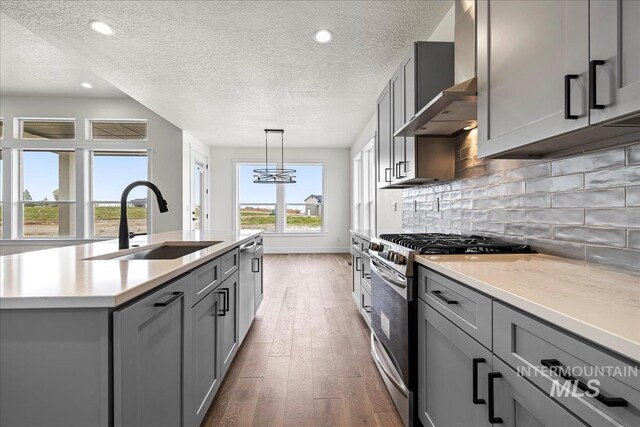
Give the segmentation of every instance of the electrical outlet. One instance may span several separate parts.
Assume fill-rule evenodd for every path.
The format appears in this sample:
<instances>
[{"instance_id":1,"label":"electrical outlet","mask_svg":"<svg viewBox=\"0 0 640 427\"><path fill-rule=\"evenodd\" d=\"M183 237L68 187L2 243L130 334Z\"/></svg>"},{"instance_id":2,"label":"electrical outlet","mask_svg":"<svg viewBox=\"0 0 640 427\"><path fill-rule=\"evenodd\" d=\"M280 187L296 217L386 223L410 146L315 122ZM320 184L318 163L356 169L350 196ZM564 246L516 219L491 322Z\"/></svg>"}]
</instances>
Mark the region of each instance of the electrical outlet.
<instances>
[{"instance_id":1,"label":"electrical outlet","mask_svg":"<svg viewBox=\"0 0 640 427\"><path fill-rule=\"evenodd\" d=\"M440 199L438 196L435 201L435 205L434 207L436 212L440 212Z\"/></svg>"},{"instance_id":2,"label":"electrical outlet","mask_svg":"<svg viewBox=\"0 0 640 427\"><path fill-rule=\"evenodd\" d=\"M393 212L397 212L397 202L393 202L392 206L392 210Z\"/></svg>"},{"instance_id":3,"label":"electrical outlet","mask_svg":"<svg viewBox=\"0 0 640 427\"><path fill-rule=\"evenodd\" d=\"M418 211L418 205L417 200L414 200L413 203L413 211L416 212Z\"/></svg>"}]
</instances>

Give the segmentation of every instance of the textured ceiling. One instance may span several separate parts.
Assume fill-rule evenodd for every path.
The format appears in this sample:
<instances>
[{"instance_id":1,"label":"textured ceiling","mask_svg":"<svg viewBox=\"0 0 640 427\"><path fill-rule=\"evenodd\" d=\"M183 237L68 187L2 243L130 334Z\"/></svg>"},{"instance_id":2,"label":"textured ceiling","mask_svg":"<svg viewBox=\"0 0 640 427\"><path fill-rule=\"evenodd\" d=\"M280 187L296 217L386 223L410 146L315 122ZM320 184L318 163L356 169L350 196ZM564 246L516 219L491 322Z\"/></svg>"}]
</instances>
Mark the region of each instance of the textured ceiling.
<instances>
[{"instance_id":1,"label":"textured ceiling","mask_svg":"<svg viewBox=\"0 0 640 427\"><path fill-rule=\"evenodd\" d=\"M428 38L451 6L451 1L253 1L242 2L201 1L22 1L2 0L1 11L48 41L127 94L207 144L221 146L260 146L263 141L263 128L285 128L285 145L303 147L348 147L373 113L377 96L412 42ZM92 18L110 23L116 33L109 38L89 30L88 23ZM331 30L335 37L331 43L320 45L313 41L314 31L322 28Z\"/></svg>"},{"instance_id":2,"label":"textured ceiling","mask_svg":"<svg viewBox=\"0 0 640 427\"><path fill-rule=\"evenodd\" d=\"M38 96L80 96L103 97L125 97L123 93L84 67L73 62L59 50L37 36L5 15L0 13L0 94L5 95ZM94 88L89 90L80 86L80 82L90 82Z\"/></svg>"}]
</instances>

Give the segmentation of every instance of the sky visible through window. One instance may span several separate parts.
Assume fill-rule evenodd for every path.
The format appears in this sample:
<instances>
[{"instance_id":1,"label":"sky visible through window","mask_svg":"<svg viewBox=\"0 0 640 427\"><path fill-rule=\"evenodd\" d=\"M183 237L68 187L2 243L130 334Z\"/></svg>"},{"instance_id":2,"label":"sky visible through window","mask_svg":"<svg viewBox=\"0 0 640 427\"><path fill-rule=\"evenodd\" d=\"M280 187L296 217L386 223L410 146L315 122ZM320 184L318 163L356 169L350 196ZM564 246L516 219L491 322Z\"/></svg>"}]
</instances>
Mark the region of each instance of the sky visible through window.
<instances>
[{"instance_id":1,"label":"sky visible through window","mask_svg":"<svg viewBox=\"0 0 640 427\"><path fill-rule=\"evenodd\" d=\"M123 190L128 184L136 180L147 179L147 156L95 156L94 161L94 200L119 201ZM58 188L58 156L54 152L26 152L23 159L24 165L24 189L29 191L33 201L48 200L53 200L53 191ZM128 199L143 198L147 197L146 188L141 187L133 190Z\"/></svg>"},{"instance_id":2,"label":"sky visible through window","mask_svg":"<svg viewBox=\"0 0 640 427\"><path fill-rule=\"evenodd\" d=\"M313 194L318 195L322 195L322 166L316 165L287 165L287 168L291 168L296 169L296 183L284 185L286 196L286 203L303 203L306 198ZM240 166L239 176L240 192L240 204L253 203L276 203L276 185L270 184L254 184L254 174L253 170L257 168L264 168L264 165L244 164Z\"/></svg>"}]
</instances>

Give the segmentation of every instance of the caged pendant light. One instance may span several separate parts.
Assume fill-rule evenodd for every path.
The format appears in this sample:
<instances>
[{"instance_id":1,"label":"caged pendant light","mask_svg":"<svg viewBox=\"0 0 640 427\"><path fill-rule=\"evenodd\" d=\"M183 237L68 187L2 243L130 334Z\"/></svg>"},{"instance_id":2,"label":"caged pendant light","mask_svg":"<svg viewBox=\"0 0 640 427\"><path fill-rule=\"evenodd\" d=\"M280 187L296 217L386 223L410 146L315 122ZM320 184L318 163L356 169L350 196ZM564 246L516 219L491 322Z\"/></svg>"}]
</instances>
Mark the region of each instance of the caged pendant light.
<instances>
[{"instance_id":1,"label":"caged pendant light","mask_svg":"<svg viewBox=\"0 0 640 427\"><path fill-rule=\"evenodd\" d=\"M254 183L267 184L278 184L280 183L285 184L296 183L294 174L297 171L293 169L284 169L284 144L283 139L284 129L265 129L265 169L254 169ZM268 137L269 133L281 134L281 164L283 168L272 168L268 167Z\"/></svg>"}]
</instances>

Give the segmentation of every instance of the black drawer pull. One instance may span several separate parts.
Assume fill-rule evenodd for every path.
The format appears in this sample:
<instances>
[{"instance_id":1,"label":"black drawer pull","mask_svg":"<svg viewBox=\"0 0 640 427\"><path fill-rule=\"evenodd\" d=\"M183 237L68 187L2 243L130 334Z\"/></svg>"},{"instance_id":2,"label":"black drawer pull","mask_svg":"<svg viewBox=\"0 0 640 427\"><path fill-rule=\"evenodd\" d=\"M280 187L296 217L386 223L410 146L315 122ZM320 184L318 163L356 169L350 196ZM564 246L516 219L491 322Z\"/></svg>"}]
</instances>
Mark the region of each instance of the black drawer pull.
<instances>
[{"instance_id":1,"label":"black drawer pull","mask_svg":"<svg viewBox=\"0 0 640 427\"><path fill-rule=\"evenodd\" d=\"M557 374L562 378L575 384L577 388L584 392L593 392L595 391L582 381L568 374L569 369L564 366L556 359L541 359L541 365L547 368L552 372ZM599 392L594 396L594 398L608 407L627 407L628 403L624 398L614 397L608 397Z\"/></svg>"},{"instance_id":2,"label":"black drawer pull","mask_svg":"<svg viewBox=\"0 0 640 427\"><path fill-rule=\"evenodd\" d=\"M163 302L156 302L153 306L160 307L165 307L169 305L183 296L184 292L178 291L180 292L173 292L172 295L174 295L167 300Z\"/></svg>"},{"instance_id":3,"label":"black drawer pull","mask_svg":"<svg viewBox=\"0 0 640 427\"><path fill-rule=\"evenodd\" d=\"M589 77L590 87L589 91L590 109L603 109L607 106L597 103L597 97L596 93L597 89L597 82L596 75L597 67L605 64L605 60L590 60Z\"/></svg>"},{"instance_id":4,"label":"black drawer pull","mask_svg":"<svg viewBox=\"0 0 640 427\"><path fill-rule=\"evenodd\" d=\"M485 399L478 398L478 365L481 363L486 363L486 360L483 358L473 358L472 363L473 370L472 379L472 400L474 404L484 404L486 403Z\"/></svg>"},{"instance_id":5,"label":"black drawer pull","mask_svg":"<svg viewBox=\"0 0 640 427\"><path fill-rule=\"evenodd\" d=\"M574 120L579 119L579 115L571 114L571 81L579 79L579 75L575 74L568 74L564 76L564 88L565 112L564 110L565 115L565 119L569 119Z\"/></svg>"},{"instance_id":6,"label":"black drawer pull","mask_svg":"<svg viewBox=\"0 0 640 427\"><path fill-rule=\"evenodd\" d=\"M364 309L366 313L371 313L372 309L371 310L371 306L364 306L363 309Z\"/></svg>"},{"instance_id":7,"label":"black drawer pull","mask_svg":"<svg viewBox=\"0 0 640 427\"><path fill-rule=\"evenodd\" d=\"M435 291L431 291L431 295L432 294L439 299L447 304L458 304L458 302L457 300L453 300L446 298L443 294L442 296L442 292L438 290L433 290Z\"/></svg>"},{"instance_id":8,"label":"black drawer pull","mask_svg":"<svg viewBox=\"0 0 640 427\"><path fill-rule=\"evenodd\" d=\"M492 372L488 374L488 401L489 399L488 406L488 417L489 423L496 424L503 424L503 419L499 417L495 417L494 398L494 379L502 377L502 374L498 372Z\"/></svg>"}]
</instances>

